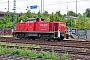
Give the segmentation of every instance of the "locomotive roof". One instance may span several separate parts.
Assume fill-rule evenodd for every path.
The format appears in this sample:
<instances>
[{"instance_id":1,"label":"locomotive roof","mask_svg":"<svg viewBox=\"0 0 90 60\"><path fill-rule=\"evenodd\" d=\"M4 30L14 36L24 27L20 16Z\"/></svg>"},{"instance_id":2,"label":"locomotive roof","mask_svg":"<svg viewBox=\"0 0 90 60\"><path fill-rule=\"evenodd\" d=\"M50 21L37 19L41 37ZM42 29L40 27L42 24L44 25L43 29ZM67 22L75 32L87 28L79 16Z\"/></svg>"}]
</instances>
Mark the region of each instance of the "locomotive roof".
<instances>
[{"instance_id":1,"label":"locomotive roof","mask_svg":"<svg viewBox=\"0 0 90 60\"><path fill-rule=\"evenodd\" d=\"M30 18L26 19L29 20L37 19L38 18Z\"/></svg>"}]
</instances>

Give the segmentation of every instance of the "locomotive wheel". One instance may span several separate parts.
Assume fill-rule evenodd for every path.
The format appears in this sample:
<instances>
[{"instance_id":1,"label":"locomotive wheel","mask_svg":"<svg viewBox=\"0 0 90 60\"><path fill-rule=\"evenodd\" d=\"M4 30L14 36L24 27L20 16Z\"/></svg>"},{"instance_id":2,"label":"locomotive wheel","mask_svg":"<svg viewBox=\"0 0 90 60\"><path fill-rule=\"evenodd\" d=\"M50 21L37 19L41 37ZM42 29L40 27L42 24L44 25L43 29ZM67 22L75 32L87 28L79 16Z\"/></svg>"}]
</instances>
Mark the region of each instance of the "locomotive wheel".
<instances>
[{"instance_id":1,"label":"locomotive wheel","mask_svg":"<svg viewBox=\"0 0 90 60\"><path fill-rule=\"evenodd\" d=\"M20 33L18 36L20 39L21 40L22 39L22 35Z\"/></svg>"},{"instance_id":2,"label":"locomotive wheel","mask_svg":"<svg viewBox=\"0 0 90 60\"><path fill-rule=\"evenodd\" d=\"M35 38L31 39L34 40L35 40Z\"/></svg>"},{"instance_id":3,"label":"locomotive wheel","mask_svg":"<svg viewBox=\"0 0 90 60\"><path fill-rule=\"evenodd\" d=\"M20 40L22 40L22 37L20 37Z\"/></svg>"},{"instance_id":4,"label":"locomotive wheel","mask_svg":"<svg viewBox=\"0 0 90 60\"><path fill-rule=\"evenodd\" d=\"M24 38L27 40L29 40L29 38L27 37Z\"/></svg>"},{"instance_id":5,"label":"locomotive wheel","mask_svg":"<svg viewBox=\"0 0 90 60\"><path fill-rule=\"evenodd\" d=\"M50 39L47 40L50 41Z\"/></svg>"}]
</instances>

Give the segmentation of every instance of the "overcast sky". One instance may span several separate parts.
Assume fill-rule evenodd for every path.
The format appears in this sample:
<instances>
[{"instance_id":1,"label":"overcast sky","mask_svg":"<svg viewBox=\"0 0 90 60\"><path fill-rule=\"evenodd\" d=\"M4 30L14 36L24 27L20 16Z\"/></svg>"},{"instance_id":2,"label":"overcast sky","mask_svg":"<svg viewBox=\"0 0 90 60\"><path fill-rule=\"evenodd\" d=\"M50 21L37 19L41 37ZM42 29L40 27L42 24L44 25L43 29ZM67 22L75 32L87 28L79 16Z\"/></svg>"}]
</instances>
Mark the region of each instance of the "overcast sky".
<instances>
[{"instance_id":1,"label":"overcast sky","mask_svg":"<svg viewBox=\"0 0 90 60\"><path fill-rule=\"evenodd\" d=\"M63 14L66 14L67 12L67 6L68 4L68 9L69 11L73 11L76 12L76 1L75 3L76 0L44 0L44 10L50 12L48 13L59 11ZM37 6L40 6L36 9L31 10L31 12L35 12L36 13L40 10L41 6L40 7L41 3L41 0L15 0L17 1L16 4L17 12L22 12L22 13L26 12L27 6L39 5ZM90 0L77 0L78 1L77 4L77 13L84 13L87 8L90 8ZM0 0L0 11L7 11L8 9L8 2L7 4L8 0L4 0ZM10 1L10 5L9 6L10 12L13 12L12 8L13 10L13 0L9 0ZM5 8L6 8L6 9L5 10Z\"/></svg>"}]
</instances>

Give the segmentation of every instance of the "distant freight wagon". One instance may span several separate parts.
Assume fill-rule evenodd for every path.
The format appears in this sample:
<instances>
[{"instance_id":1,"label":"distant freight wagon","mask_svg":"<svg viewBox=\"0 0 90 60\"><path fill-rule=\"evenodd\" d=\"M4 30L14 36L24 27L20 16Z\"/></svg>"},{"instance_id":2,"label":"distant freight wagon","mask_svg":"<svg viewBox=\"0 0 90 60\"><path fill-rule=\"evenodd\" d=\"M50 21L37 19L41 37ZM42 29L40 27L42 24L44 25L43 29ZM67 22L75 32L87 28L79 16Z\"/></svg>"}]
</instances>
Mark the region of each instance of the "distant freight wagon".
<instances>
[{"instance_id":1,"label":"distant freight wagon","mask_svg":"<svg viewBox=\"0 0 90 60\"><path fill-rule=\"evenodd\" d=\"M0 35L7 35L8 33L8 35L12 34L12 29L10 28L2 28L4 29L0 29Z\"/></svg>"},{"instance_id":2,"label":"distant freight wagon","mask_svg":"<svg viewBox=\"0 0 90 60\"><path fill-rule=\"evenodd\" d=\"M28 17L27 22L20 22L16 24L16 28L14 32L13 31L13 36L14 36L21 39L23 38L28 39L37 39L50 40L52 39L57 40L63 40L65 35L67 39L69 36L67 33L66 35L64 34L66 31L66 23L64 22L58 22L60 21L56 22L43 22L45 21L41 18L29 18Z\"/></svg>"}]
</instances>

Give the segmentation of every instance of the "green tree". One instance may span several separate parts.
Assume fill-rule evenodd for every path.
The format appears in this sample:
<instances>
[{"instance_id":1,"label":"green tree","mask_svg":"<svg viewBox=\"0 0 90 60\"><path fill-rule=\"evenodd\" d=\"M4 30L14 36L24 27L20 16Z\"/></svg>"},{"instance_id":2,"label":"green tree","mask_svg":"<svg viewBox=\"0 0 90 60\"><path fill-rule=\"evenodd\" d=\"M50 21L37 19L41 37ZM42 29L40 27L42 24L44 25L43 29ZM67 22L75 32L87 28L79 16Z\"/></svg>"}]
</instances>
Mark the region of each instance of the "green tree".
<instances>
[{"instance_id":1,"label":"green tree","mask_svg":"<svg viewBox=\"0 0 90 60\"><path fill-rule=\"evenodd\" d=\"M87 8L85 14L86 12L87 17L90 17L90 8Z\"/></svg>"},{"instance_id":2,"label":"green tree","mask_svg":"<svg viewBox=\"0 0 90 60\"><path fill-rule=\"evenodd\" d=\"M46 10L43 14L44 16L48 17L49 15L47 11Z\"/></svg>"},{"instance_id":3,"label":"green tree","mask_svg":"<svg viewBox=\"0 0 90 60\"><path fill-rule=\"evenodd\" d=\"M68 11L67 15L68 13L68 16L77 16L77 14L76 13L72 11Z\"/></svg>"},{"instance_id":4,"label":"green tree","mask_svg":"<svg viewBox=\"0 0 90 60\"><path fill-rule=\"evenodd\" d=\"M52 14L50 16L50 21L54 21L55 19L53 11Z\"/></svg>"},{"instance_id":5,"label":"green tree","mask_svg":"<svg viewBox=\"0 0 90 60\"><path fill-rule=\"evenodd\" d=\"M66 22L67 28L74 28L75 27L75 23L74 19L70 18L69 19L68 18Z\"/></svg>"},{"instance_id":6,"label":"green tree","mask_svg":"<svg viewBox=\"0 0 90 60\"><path fill-rule=\"evenodd\" d=\"M29 11L28 10L25 14L26 17L28 18L32 18L33 17L31 12Z\"/></svg>"},{"instance_id":7,"label":"green tree","mask_svg":"<svg viewBox=\"0 0 90 60\"><path fill-rule=\"evenodd\" d=\"M87 21L84 23L85 25L84 29L85 28L90 28L90 18L87 18Z\"/></svg>"},{"instance_id":8,"label":"green tree","mask_svg":"<svg viewBox=\"0 0 90 60\"><path fill-rule=\"evenodd\" d=\"M81 28L81 20L82 19L78 18L76 20L76 28Z\"/></svg>"},{"instance_id":9,"label":"green tree","mask_svg":"<svg viewBox=\"0 0 90 60\"><path fill-rule=\"evenodd\" d=\"M87 18L85 12L82 16L81 13L78 18L76 20L76 28L86 28L86 26Z\"/></svg>"},{"instance_id":10,"label":"green tree","mask_svg":"<svg viewBox=\"0 0 90 60\"><path fill-rule=\"evenodd\" d=\"M64 14L63 17L64 15L64 17L68 15Z\"/></svg>"},{"instance_id":11,"label":"green tree","mask_svg":"<svg viewBox=\"0 0 90 60\"><path fill-rule=\"evenodd\" d=\"M62 16L60 12L61 11L57 11L54 16L55 16L55 21L62 20Z\"/></svg>"},{"instance_id":12,"label":"green tree","mask_svg":"<svg viewBox=\"0 0 90 60\"><path fill-rule=\"evenodd\" d=\"M13 18L12 20L12 15L7 12L6 12L3 18L2 20L1 18L0 24L1 22L0 27L1 28L12 28L13 26L13 21L12 23Z\"/></svg>"},{"instance_id":13,"label":"green tree","mask_svg":"<svg viewBox=\"0 0 90 60\"><path fill-rule=\"evenodd\" d=\"M45 21L50 21L48 12L46 11L44 12L43 13L43 17Z\"/></svg>"},{"instance_id":14,"label":"green tree","mask_svg":"<svg viewBox=\"0 0 90 60\"><path fill-rule=\"evenodd\" d=\"M39 12L38 11L37 16L40 18L42 18L43 15Z\"/></svg>"},{"instance_id":15,"label":"green tree","mask_svg":"<svg viewBox=\"0 0 90 60\"><path fill-rule=\"evenodd\" d=\"M83 24L85 24L83 28L90 28L90 22L87 21Z\"/></svg>"}]
</instances>

